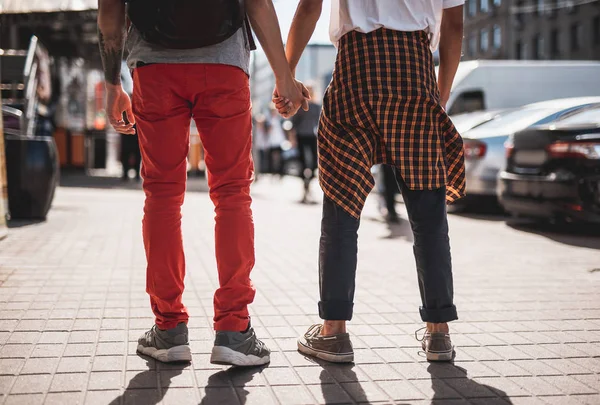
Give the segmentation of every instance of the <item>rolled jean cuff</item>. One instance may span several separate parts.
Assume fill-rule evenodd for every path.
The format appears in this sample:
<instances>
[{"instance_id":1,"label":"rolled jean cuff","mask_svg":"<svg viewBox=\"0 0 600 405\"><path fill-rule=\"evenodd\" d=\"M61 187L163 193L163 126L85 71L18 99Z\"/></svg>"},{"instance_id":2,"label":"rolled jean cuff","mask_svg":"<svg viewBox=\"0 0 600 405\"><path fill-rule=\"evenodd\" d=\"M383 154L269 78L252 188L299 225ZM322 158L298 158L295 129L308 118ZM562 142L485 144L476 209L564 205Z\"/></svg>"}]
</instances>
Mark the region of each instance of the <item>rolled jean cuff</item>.
<instances>
[{"instance_id":1,"label":"rolled jean cuff","mask_svg":"<svg viewBox=\"0 0 600 405\"><path fill-rule=\"evenodd\" d=\"M319 307L319 315L321 319L328 320L344 320L348 321L352 319L353 311L353 303L346 301L320 301L318 305Z\"/></svg>"},{"instance_id":2,"label":"rolled jean cuff","mask_svg":"<svg viewBox=\"0 0 600 405\"><path fill-rule=\"evenodd\" d=\"M438 309L429 309L422 307L419 308L420 313L421 317L424 322L437 323L444 323L456 320L458 319L456 307L453 304L452 306Z\"/></svg>"}]
</instances>

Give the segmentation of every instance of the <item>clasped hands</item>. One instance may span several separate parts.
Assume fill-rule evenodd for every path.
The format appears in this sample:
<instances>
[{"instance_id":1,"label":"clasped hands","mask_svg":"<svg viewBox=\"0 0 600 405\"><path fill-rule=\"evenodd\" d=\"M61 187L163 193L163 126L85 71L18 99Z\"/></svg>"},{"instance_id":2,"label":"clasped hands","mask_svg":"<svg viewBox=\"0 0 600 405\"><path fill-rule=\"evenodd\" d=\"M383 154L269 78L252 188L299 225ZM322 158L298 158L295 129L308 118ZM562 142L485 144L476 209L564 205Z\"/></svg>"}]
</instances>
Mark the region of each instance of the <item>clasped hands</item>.
<instances>
[{"instance_id":1,"label":"clasped hands","mask_svg":"<svg viewBox=\"0 0 600 405\"><path fill-rule=\"evenodd\" d=\"M276 86L274 90L272 100L278 112L282 117L287 119L293 116L301 107L304 111L308 111L308 102L310 99L309 90L299 81L293 78L276 82Z\"/></svg>"}]
</instances>

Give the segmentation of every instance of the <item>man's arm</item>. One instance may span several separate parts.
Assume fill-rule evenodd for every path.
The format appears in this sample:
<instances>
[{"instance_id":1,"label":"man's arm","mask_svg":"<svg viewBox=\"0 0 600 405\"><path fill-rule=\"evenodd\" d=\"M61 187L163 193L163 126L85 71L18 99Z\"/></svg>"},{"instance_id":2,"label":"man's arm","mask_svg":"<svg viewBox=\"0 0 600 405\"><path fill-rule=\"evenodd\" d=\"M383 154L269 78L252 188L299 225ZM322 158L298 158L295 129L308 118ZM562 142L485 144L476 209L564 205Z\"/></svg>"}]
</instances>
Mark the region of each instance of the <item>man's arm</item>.
<instances>
[{"instance_id":1,"label":"man's arm","mask_svg":"<svg viewBox=\"0 0 600 405\"><path fill-rule=\"evenodd\" d=\"M314 31L317 22L320 17L322 9L323 0L300 0L298 7L294 16L288 36L286 46L286 56L291 69L294 73L300 58Z\"/></svg>"},{"instance_id":2,"label":"man's arm","mask_svg":"<svg viewBox=\"0 0 600 405\"><path fill-rule=\"evenodd\" d=\"M126 33L125 3L121 0L98 0L98 28L99 44L103 65L107 95L107 102L106 111L110 122L118 133L135 134L133 126L135 122L129 97L122 87L121 82L121 66ZM127 122L125 122L124 115L126 116Z\"/></svg>"},{"instance_id":3,"label":"man's arm","mask_svg":"<svg viewBox=\"0 0 600 405\"><path fill-rule=\"evenodd\" d=\"M463 5L460 6L444 9L442 19L440 44L439 49L440 61L438 79L438 85L440 93L440 100L443 107L445 108L450 95L452 85L461 57L463 34Z\"/></svg>"},{"instance_id":4,"label":"man's arm","mask_svg":"<svg viewBox=\"0 0 600 405\"><path fill-rule=\"evenodd\" d=\"M305 102L301 89L293 77L285 55L280 28L272 0L246 0L246 10L254 31L266 55L275 75L277 89L280 95L291 102L291 108L285 111L281 111L286 118L294 114L301 106L304 108Z\"/></svg>"},{"instance_id":5,"label":"man's arm","mask_svg":"<svg viewBox=\"0 0 600 405\"><path fill-rule=\"evenodd\" d=\"M300 58L314 31L317 22L321 14L322 8L322 0L300 0L289 31L286 46L286 58L295 77L295 70ZM281 95L276 89L273 95L273 100L279 112L285 109L288 102L286 98Z\"/></svg>"}]
</instances>

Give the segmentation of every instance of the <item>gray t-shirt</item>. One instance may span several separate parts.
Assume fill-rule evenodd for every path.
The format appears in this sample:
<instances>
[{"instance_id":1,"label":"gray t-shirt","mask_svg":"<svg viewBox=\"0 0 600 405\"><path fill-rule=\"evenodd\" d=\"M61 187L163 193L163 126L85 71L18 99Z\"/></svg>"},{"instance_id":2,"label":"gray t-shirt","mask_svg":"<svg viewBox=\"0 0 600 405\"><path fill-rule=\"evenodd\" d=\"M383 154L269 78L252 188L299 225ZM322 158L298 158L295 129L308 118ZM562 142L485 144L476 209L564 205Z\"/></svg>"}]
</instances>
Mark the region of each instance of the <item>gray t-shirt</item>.
<instances>
[{"instance_id":1,"label":"gray t-shirt","mask_svg":"<svg viewBox=\"0 0 600 405\"><path fill-rule=\"evenodd\" d=\"M139 62L147 64L156 63L195 63L224 64L238 67L249 75L249 69L250 49L246 31L244 27L240 28L235 34L223 42L207 47L192 49L169 49L149 43L143 39L137 30L132 25L128 33L126 45L129 54L127 60L127 64L130 69L135 68Z\"/></svg>"}]
</instances>

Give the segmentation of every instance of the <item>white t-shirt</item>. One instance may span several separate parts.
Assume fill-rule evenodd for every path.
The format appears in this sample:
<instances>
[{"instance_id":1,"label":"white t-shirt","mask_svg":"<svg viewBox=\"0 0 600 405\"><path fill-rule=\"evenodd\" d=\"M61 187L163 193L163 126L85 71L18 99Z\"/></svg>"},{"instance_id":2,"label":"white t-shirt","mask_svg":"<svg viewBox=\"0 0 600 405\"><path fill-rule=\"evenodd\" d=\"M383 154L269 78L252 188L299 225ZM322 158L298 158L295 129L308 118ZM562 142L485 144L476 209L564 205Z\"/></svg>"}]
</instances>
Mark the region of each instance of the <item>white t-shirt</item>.
<instances>
[{"instance_id":1,"label":"white t-shirt","mask_svg":"<svg viewBox=\"0 0 600 405\"><path fill-rule=\"evenodd\" d=\"M455 7L464 4L465 0L331 0L330 37L336 47L340 38L347 33L354 30L366 33L382 28L400 31L410 32L423 30L429 33L432 51L436 50L439 44L442 13L443 9Z\"/></svg>"}]
</instances>

